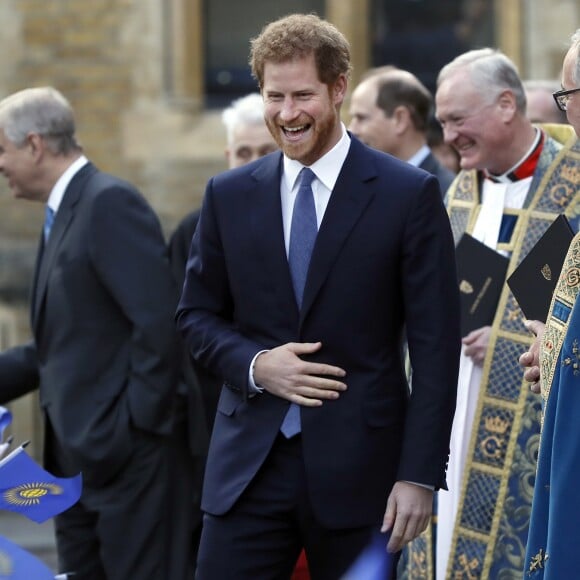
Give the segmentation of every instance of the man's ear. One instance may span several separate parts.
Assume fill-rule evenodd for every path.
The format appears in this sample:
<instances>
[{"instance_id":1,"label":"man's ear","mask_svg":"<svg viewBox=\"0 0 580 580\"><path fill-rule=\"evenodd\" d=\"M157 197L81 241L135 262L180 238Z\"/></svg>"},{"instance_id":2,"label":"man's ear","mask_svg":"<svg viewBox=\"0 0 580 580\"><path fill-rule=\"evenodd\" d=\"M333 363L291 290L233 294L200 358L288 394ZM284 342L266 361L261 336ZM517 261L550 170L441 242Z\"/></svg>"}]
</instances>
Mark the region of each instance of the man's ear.
<instances>
[{"instance_id":1,"label":"man's ear","mask_svg":"<svg viewBox=\"0 0 580 580\"><path fill-rule=\"evenodd\" d=\"M347 75L341 74L337 79L333 85L332 90L332 95L333 101L335 105L340 104L344 101L346 95L348 83L346 76Z\"/></svg>"},{"instance_id":2,"label":"man's ear","mask_svg":"<svg viewBox=\"0 0 580 580\"><path fill-rule=\"evenodd\" d=\"M39 159L43 156L46 149L45 143L43 139L39 134L35 133L29 133L26 138L26 147L28 147L32 154L35 159Z\"/></svg>"},{"instance_id":3,"label":"man's ear","mask_svg":"<svg viewBox=\"0 0 580 580\"><path fill-rule=\"evenodd\" d=\"M517 111L517 106L515 94L510 89L506 89L502 91L497 100L498 105L504 119L504 120L509 121L513 118Z\"/></svg>"},{"instance_id":4,"label":"man's ear","mask_svg":"<svg viewBox=\"0 0 580 580\"><path fill-rule=\"evenodd\" d=\"M398 105L394 110L392 116L395 122L395 132L399 135L405 132L409 126L412 121L410 112L408 108L403 105Z\"/></svg>"}]
</instances>

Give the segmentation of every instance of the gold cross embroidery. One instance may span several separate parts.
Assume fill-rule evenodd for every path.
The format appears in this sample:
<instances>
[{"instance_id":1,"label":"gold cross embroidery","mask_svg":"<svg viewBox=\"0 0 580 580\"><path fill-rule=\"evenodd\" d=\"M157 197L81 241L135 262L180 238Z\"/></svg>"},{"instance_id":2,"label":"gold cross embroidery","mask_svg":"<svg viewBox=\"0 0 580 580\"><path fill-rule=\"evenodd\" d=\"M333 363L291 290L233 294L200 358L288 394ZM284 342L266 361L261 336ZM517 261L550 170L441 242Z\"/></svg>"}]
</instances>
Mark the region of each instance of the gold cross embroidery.
<instances>
[{"instance_id":1,"label":"gold cross embroidery","mask_svg":"<svg viewBox=\"0 0 580 580\"><path fill-rule=\"evenodd\" d=\"M532 556L528 572L528 575L530 575L534 572L536 572L544 568L544 564L547 557L541 548L536 556Z\"/></svg>"},{"instance_id":2,"label":"gold cross embroidery","mask_svg":"<svg viewBox=\"0 0 580 580\"><path fill-rule=\"evenodd\" d=\"M455 572L454 576L454 580L476 580L477 576L473 573L478 567L479 562L477 558L473 558L469 562L466 554L461 554L458 559L459 561L459 565L464 569Z\"/></svg>"},{"instance_id":3,"label":"gold cross embroidery","mask_svg":"<svg viewBox=\"0 0 580 580\"><path fill-rule=\"evenodd\" d=\"M576 377L580 372L580 349L578 345L578 340L574 339L572 350L572 357L566 357L561 361L562 366L567 366L572 365L572 372Z\"/></svg>"}]
</instances>

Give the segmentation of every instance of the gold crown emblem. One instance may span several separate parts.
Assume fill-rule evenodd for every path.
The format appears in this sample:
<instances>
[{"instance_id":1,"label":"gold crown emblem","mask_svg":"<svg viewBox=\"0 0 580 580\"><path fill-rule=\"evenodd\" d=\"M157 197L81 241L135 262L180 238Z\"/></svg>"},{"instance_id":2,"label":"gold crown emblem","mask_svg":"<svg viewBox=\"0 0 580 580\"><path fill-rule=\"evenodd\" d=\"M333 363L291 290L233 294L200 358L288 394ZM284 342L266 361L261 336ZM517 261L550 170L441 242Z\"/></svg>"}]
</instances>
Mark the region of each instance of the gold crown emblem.
<instances>
[{"instance_id":1,"label":"gold crown emblem","mask_svg":"<svg viewBox=\"0 0 580 580\"><path fill-rule=\"evenodd\" d=\"M505 434L509 427L509 421L501 418L496 416L497 417L485 417L485 426L487 430L493 433L501 434Z\"/></svg>"},{"instance_id":2,"label":"gold crown emblem","mask_svg":"<svg viewBox=\"0 0 580 580\"><path fill-rule=\"evenodd\" d=\"M580 180L580 170L577 168L579 167L566 165L562 169L561 174L563 178L569 181L574 184L575 183L577 184Z\"/></svg>"},{"instance_id":3,"label":"gold crown emblem","mask_svg":"<svg viewBox=\"0 0 580 580\"><path fill-rule=\"evenodd\" d=\"M546 263L541 269L541 273L544 278L549 281L552 279L552 275L551 270L549 264Z\"/></svg>"},{"instance_id":4,"label":"gold crown emblem","mask_svg":"<svg viewBox=\"0 0 580 580\"><path fill-rule=\"evenodd\" d=\"M465 294L469 294L473 293L474 289L471 283L470 283L466 280L462 280L459 287L460 291L461 292Z\"/></svg>"}]
</instances>

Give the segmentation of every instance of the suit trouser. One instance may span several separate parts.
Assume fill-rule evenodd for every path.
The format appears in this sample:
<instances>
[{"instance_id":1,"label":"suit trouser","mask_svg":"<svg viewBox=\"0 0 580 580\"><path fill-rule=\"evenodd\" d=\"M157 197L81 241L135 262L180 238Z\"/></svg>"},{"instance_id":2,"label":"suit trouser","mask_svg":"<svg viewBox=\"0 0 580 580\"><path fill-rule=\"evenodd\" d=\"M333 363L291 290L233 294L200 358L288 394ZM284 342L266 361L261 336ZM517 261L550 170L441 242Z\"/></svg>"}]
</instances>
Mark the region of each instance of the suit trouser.
<instances>
[{"instance_id":1,"label":"suit trouser","mask_svg":"<svg viewBox=\"0 0 580 580\"><path fill-rule=\"evenodd\" d=\"M55 518L55 526L59 566L61 572L76 572L75 580L167 580L167 566L170 517L168 513L168 498L171 455L168 448L171 439L133 429L133 451L124 467L110 481L99 487L84 486L80 501L71 508Z\"/></svg>"},{"instance_id":2,"label":"suit trouser","mask_svg":"<svg viewBox=\"0 0 580 580\"><path fill-rule=\"evenodd\" d=\"M167 580L192 580L194 576L195 564L201 535L202 521L202 514L200 506L200 500L205 456L194 455L188 442L187 407L183 405L182 412L177 418L170 451L172 455L168 505L166 509L171 510L170 523L170 540L168 562L169 569L167 576Z\"/></svg>"},{"instance_id":3,"label":"suit trouser","mask_svg":"<svg viewBox=\"0 0 580 580\"><path fill-rule=\"evenodd\" d=\"M338 580L369 542L372 534L380 528L380 521L374 526L336 530L325 528L316 520L308 496L300 436L287 440L280 434L261 469L231 510L223 516L205 515L197 566L196 580L288 580L303 546L305 550L312 580Z\"/></svg>"}]
</instances>

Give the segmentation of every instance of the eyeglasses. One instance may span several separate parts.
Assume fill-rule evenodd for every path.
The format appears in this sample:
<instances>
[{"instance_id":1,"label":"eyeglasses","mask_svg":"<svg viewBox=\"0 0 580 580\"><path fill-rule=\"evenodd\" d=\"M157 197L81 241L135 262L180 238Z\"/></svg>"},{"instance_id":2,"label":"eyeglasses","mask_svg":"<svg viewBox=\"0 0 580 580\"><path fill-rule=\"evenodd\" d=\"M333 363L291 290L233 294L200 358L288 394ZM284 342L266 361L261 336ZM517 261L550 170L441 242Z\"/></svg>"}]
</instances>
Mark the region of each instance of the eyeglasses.
<instances>
[{"instance_id":1,"label":"eyeglasses","mask_svg":"<svg viewBox=\"0 0 580 580\"><path fill-rule=\"evenodd\" d=\"M566 111L567 109L569 99L571 95L579 91L580 91L580 87L568 90L564 90L558 91L553 93L553 97L558 107L562 111Z\"/></svg>"}]
</instances>

